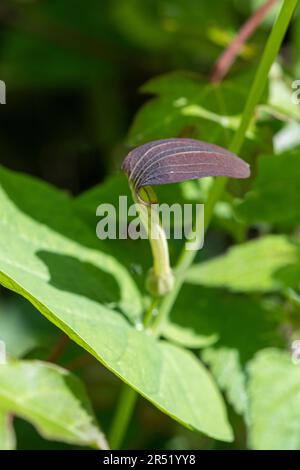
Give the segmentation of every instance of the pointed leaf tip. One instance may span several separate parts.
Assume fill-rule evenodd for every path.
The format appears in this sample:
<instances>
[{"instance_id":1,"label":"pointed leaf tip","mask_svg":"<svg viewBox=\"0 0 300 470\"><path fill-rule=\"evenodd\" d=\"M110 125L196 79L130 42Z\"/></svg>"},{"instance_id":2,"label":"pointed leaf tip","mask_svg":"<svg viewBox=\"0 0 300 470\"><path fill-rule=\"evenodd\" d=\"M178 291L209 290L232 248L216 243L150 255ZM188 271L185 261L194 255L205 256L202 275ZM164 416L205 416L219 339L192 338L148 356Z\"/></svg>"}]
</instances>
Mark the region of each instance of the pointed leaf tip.
<instances>
[{"instance_id":1,"label":"pointed leaf tip","mask_svg":"<svg viewBox=\"0 0 300 470\"><path fill-rule=\"evenodd\" d=\"M229 151L216 145L192 139L182 138L169 138L150 142L136 148L129 153L124 160L122 166L122 170L126 173L134 188L138 192L142 187L146 186L166 184L180 182L191 179L196 179L209 176L224 176L232 178L248 178L250 175L250 169L249 165L237 156Z\"/></svg>"}]
</instances>

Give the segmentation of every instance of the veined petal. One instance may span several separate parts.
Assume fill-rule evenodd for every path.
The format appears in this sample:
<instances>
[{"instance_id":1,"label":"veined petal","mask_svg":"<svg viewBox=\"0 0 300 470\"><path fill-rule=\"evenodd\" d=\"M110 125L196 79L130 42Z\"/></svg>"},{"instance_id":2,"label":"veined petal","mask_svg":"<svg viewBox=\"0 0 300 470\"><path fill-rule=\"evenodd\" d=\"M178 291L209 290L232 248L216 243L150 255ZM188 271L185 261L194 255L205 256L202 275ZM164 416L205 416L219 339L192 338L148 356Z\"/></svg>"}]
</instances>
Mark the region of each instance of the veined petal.
<instances>
[{"instance_id":1,"label":"veined petal","mask_svg":"<svg viewBox=\"0 0 300 470\"><path fill-rule=\"evenodd\" d=\"M134 188L138 192L143 186L159 185L173 183L210 176L224 176L232 178L246 178L250 176L250 168L248 164L237 156L229 151L216 145L192 139L182 138L171 138L151 142L138 147L131 151L126 157L123 163L122 168L127 175Z\"/></svg>"}]
</instances>

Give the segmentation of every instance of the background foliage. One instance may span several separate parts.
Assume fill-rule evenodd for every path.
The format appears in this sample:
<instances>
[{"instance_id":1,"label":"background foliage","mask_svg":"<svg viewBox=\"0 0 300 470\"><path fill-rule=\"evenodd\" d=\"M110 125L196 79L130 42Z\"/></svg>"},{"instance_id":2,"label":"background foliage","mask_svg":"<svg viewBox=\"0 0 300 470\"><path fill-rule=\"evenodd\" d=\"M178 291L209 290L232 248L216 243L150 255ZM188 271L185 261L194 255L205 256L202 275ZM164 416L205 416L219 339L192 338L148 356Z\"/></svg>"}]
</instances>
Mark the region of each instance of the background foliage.
<instances>
[{"instance_id":1,"label":"background foliage","mask_svg":"<svg viewBox=\"0 0 300 470\"><path fill-rule=\"evenodd\" d=\"M129 194L128 183L118 169L129 148L150 140L174 136L198 138L227 147L237 129L262 50L282 1L278 1L242 51L223 83L211 84L210 75L217 58L235 36L241 25L263 2L230 0L88 0L2 0L0 7L0 78L7 84L7 104L0 109L0 283L0 340L5 342L9 359L8 365L0 365L0 449L104 448L120 392L121 378L140 394L123 446L127 448L206 449L300 449L300 368L291 359L292 342L300 338L300 247L299 243L300 167L300 106L291 102L292 81L299 78L300 12L296 11L276 64L272 68L263 98L255 113L240 156L251 164L252 179L231 182L217 205L204 248L198 255L159 339L142 330L142 317L150 302L143 281L152 261L147 243L129 240L102 242L95 237L96 207L102 202L117 202L119 194ZM205 202L213 180L205 179L157 189L162 202ZM169 245L173 265L182 243L175 241Z\"/></svg>"}]
</instances>

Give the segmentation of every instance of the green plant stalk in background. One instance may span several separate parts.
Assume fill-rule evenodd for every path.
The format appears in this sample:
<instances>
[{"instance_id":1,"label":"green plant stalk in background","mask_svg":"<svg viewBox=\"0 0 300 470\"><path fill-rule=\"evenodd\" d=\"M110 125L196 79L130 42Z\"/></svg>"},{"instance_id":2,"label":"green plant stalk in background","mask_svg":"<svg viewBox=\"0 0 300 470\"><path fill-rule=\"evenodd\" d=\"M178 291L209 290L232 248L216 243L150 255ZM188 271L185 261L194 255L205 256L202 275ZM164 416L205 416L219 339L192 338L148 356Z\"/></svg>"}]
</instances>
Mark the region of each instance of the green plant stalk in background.
<instances>
[{"instance_id":1,"label":"green plant stalk in background","mask_svg":"<svg viewBox=\"0 0 300 470\"><path fill-rule=\"evenodd\" d=\"M138 395L136 391L130 387L123 383L119 401L109 436L109 444L112 449L118 449L123 440L125 433L131 418Z\"/></svg>"},{"instance_id":2,"label":"green plant stalk in background","mask_svg":"<svg viewBox=\"0 0 300 470\"><path fill-rule=\"evenodd\" d=\"M266 85L269 71L278 54L282 42L297 4L297 0L284 0L281 10L274 24L267 42L244 109L239 127L233 138L229 148L233 153L239 153L243 145L246 133L252 118L255 108L259 103ZM161 334L165 322L168 317L183 284L187 270L194 261L197 252L184 249L178 261L175 272L176 276L175 285L171 292L164 297L159 308L158 314L154 320L151 327L152 334L157 337ZM127 429L130 417L133 411L135 402L134 395L137 395L134 390L124 391L130 387L123 385L123 389L114 419L112 427L110 444L113 449L120 447ZM215 179L208 196L205 206L205 231L208 228L213 215L214 209L226 186L228 179L223 177Z\"/></svg>"}]
</instances>

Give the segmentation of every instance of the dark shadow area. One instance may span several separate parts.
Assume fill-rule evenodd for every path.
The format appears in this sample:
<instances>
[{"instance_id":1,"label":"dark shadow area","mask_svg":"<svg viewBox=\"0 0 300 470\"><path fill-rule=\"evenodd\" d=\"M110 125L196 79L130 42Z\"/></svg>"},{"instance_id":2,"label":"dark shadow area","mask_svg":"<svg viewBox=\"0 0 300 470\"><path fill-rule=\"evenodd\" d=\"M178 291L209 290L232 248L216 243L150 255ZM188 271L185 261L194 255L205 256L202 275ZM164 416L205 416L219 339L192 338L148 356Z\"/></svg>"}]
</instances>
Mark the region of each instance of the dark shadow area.
<instances>
[{"instance_id":1,"label":"dark shadow area","mask_svg":"<svg viewBox=\"0 0 300 470\"><path fill-rule=\"evenodd\" d=\"M278 330L278 321L276 316L272 316L267 308L258 300L237 294L231 294L220 289L204 288L197 286L185 285L177 300L171 315L171 321L187 334L193 333L209 340L215 341L212 347L234 349L239 352L241 363L245 364L259 350L268 347L279 347L282 342Z\"/></svg>"},{"instance_id":2,"label":"dark shadow area","mask_svg":"<svg viewBox=\"0 0 300 470\"><path fill-rule=\"evenodd\" d=\"M60 255L45 251L38 251L37 255L47 267L51 276L49 284L58 289L64 291L84 297L102 304L109 303L118 303L120 300L120 290L118 285L113 276L103 271L91 263L79 261L79 260L70 256Z\"/></svg>"}]
</instances>

